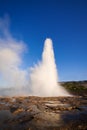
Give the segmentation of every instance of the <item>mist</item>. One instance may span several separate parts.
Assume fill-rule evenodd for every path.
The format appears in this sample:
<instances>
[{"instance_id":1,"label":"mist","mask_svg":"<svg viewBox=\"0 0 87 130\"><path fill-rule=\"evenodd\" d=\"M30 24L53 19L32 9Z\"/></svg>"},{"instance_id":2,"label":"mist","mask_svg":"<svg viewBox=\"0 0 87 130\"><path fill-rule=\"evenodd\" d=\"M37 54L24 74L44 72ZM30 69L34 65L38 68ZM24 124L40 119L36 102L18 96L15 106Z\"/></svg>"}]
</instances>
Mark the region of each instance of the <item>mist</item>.
<instances>
[{"instance_id":1,"label":"mist","mask_svg":"<svg viewBox=\"0 0 87 130\"><path fill-rule=\"evenodd\" d=\"M22 87L24 87L27 83L27 77L26 79L27 74L27 70L25 70L21 69L22 61L22 55L26 49L26 44L22 41L18 41L17 39L13 38L10 32L9 31L9 17L5 15L3 19L0 18L0 79L1 85L0 83L0 88L12 88L12 87L16 89L17 89L21 88L20 89L19 93L22 89ZM9 94L10 96L10 92L9 90ZM12 93L11 94L12 96Z\"/></svg>"},{"instance_id":2,"label":"mist","mask_svg":"<svg viewBox=\"0 0 87 130\"><path fill-rule=\"evenodd\" d=\"M52 42L52 40L48 38L45 40L44 47L42 54L42 59L34 66L29 68L28 66L26 69L22 69L22 63L23 65L22 56L26 50L26 42L25 44L22 40L18 40L14 38L13 37L9 31L9 17L5 16L4 15L4 19L0 18L0 85L1 83L0 90L0 95L14 96L20 95L22 96L27 95L40 96L68 96L70 95L63 87L59 85L58 80L58 73L55 60Z\"/></svg>"}]
</instances>

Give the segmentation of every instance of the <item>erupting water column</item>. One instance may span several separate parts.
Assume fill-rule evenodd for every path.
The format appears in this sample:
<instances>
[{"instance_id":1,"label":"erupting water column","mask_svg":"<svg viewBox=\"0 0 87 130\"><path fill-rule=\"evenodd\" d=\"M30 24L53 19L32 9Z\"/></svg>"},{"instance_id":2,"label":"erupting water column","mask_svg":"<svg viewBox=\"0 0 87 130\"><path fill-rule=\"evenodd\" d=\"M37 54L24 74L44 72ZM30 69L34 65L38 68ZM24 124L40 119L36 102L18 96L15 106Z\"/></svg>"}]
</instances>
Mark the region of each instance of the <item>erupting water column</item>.
<instances>
[{"instance_id":1,"label":"erupting water column","mask_svg":"<svg viewBox=\"0 0 87 130\"><path fill-rule=\"evenodd\" d=\"M46 39L45 42L43 51L42 56L42 61L40 62L32 68L30 76L31 86L32 90L30 91L32 91L32 95L37 96L70 96L70 95L63 87L59 85L58 80L58 74L55 61L53 48L52 44L52 40L50 39Z\"/></svg>"}]
</instances>

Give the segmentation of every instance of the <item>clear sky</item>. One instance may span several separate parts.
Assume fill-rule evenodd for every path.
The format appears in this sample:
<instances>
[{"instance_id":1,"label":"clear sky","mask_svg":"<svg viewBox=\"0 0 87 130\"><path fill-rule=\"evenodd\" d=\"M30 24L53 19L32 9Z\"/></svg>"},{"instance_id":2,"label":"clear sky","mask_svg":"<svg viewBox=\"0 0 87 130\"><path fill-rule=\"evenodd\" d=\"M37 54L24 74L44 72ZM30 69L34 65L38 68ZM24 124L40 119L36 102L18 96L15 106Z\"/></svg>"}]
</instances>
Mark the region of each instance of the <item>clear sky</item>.
<instances>
[{"instance_id":1,"label":"clear sky","mask_svg":"<svg viewBox=\"0 0 87 130\"><path fill-rule=\"evenodd\" d=\"M17 39L23 40L27 45L27 47L29 52L25 53L24 57L23 58L23 67L25 68L29 66L31 66L39 60L41 59L41 55L43 48L44 41L46 38L50 38L53 40L53 44L55 53L56 62L59 74L59 77L60 81L75 80L86 80L87 78L87 0L0 0L0 17L3 17L3 15L8 14L10 18L10 31L13 36Z\"/></svg>"}]
</instances>

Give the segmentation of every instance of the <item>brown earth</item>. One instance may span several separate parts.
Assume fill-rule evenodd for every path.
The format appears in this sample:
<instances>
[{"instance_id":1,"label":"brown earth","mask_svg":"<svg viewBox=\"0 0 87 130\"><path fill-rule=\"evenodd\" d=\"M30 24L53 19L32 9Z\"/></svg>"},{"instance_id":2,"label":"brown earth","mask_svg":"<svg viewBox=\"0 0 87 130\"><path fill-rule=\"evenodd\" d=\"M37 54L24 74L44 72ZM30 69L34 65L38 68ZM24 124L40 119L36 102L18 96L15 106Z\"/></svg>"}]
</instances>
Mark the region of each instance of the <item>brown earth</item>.
<instances>
[{"instance_id":1,"label":"brown earth","mask_svg":"<svg viewBox=\"0 0 87 130\"><path fill-rule=\"evenodd\" d=\"M27 97L0 97L0 130L87 130L87 96L82 96L64 97L38 97L31 96Z\"/></svg>"}]
</instances>

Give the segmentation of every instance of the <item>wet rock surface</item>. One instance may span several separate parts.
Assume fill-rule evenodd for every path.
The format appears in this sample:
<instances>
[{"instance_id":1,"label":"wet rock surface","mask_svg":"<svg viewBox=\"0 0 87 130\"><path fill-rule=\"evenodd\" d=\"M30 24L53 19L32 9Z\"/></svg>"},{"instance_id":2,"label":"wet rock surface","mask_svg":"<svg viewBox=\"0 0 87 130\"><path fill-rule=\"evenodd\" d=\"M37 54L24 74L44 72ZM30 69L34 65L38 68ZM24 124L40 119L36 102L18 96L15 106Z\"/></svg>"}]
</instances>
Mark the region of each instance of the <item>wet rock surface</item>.
<instances>
[{"instance_id":1,"label":"wet rock surface","mask_svg":"<svg viewBox=\"0 0 87 130\"><path fill-rule=\"evenodd\" d=\"M87 128L87 97L82 96L68 97L35 97L31 96L29 97L0 97L0 130L86 130Z\"/></svg>"}]
</instances>

